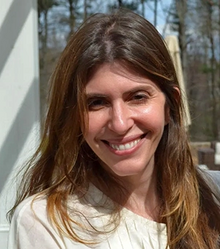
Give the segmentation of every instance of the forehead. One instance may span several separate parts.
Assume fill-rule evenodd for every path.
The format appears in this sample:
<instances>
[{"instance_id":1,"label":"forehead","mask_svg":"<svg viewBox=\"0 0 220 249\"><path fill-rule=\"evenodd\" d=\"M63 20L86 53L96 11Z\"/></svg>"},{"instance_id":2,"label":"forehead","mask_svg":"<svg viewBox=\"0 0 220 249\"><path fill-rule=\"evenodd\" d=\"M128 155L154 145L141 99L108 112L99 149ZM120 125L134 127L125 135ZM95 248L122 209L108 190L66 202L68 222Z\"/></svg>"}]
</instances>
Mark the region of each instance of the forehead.
<instances>
[{"instance_id":1,"label":"forehead","mask_svg":"<svg viewBox=\"0 0 220 249\"><path fill-rule=\"evenodd\" d=\"M150 79L146 76L144 76L138 72L131 69L126 66L126 68L123 64L117 63L105 63L96 68L86 85L86 92L93 90L97 90L98 91L102 89L108 88L110 84L112 86L110 87L115 87L114 91L115 90L120 86L125 88L130 86L131 88L132 86L145 85L151 86L159 90L161 90L160 89L157 84Z\"/></svg>"}]
</instances>

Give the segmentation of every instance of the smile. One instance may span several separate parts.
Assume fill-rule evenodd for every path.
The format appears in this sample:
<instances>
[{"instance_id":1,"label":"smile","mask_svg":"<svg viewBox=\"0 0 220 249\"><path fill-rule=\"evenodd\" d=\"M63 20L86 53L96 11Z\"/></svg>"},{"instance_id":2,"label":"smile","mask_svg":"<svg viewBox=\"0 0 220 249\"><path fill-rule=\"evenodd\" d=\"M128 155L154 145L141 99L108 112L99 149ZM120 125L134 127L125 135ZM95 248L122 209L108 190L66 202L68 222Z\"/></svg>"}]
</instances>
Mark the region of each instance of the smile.
<instances>
[{"instance_id":1,"label":"smile","mask_svg":"<svg viewBox=\"0 0 220 249\"><path fill-rule=\"evenodd\" d=\"M129 150L135 147L141 140L143 138L147 135L145 134L142 135L142 136L132 141L126 143L120 144L116 144L105 141L102 142L105 142L107 144L113 149L117 151L124 151Z\"/></svg>"},{"instance_id":2,"label":"smile","mask_svg":"<svg viewBox=\"0 0 220 249\"><path fill-rule=\"evenodd\" d=\"M116 145L117 144L110 144L109 142L109 146L116 150L121 150L119 151L127 150L132 148L139 143L141 139L139 139L141 138L137 139L129 143Z\"/></svg>"}]
</instances>

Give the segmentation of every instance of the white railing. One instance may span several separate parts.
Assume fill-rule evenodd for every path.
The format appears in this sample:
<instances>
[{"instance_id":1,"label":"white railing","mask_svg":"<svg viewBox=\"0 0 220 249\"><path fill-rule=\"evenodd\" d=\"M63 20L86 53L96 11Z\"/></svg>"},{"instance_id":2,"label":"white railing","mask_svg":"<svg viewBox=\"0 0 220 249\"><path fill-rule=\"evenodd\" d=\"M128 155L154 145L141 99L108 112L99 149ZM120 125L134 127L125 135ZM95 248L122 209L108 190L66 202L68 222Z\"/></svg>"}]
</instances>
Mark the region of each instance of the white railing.
<instances>
[{"instance_id":1,"label":"white railing","mask_svg":"<svg viewBox=\"0 0 220 249\"><path fill-rule=\"evenodd\" d=\"M37 0L0 0L0 93L0 171L0 249L7 249L7 240L9 225L5 215L12 205L14 199L16 187L15 178L15 173L28 158L33 150L37 145L39 138L39 88L38 55L37 20Z\"/></svg>"}]
</instances>

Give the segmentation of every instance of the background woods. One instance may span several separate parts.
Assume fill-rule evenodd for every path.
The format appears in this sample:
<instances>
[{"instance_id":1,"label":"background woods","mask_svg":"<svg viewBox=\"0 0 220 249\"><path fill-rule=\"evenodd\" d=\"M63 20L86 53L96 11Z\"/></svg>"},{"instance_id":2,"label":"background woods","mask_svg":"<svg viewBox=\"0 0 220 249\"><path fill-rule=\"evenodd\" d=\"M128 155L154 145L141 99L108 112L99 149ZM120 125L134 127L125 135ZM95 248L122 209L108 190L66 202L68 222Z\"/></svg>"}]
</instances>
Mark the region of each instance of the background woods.
<instances>
[{"instance_id":1,"label":"background woods","mask_svg":"<svg viewBox=\"0 0 220 249\"><path fill-rule=\"evenodd\" d=\"M191 113L192 123L189 129L192 141L207 141L220 140L220 0L160 0L108 0L104 1L100 0L38 0L38 19L40 70L41 120L44 120L46 108L46 95L48 88L48 81L57 59L64 46L69 37L86 18L96 12L108 12L109 9L122 7L131 9L142 15L154 24L164 37L173 33L178 36L180 48L183 71Z\"/></svg>"}]
</instances>

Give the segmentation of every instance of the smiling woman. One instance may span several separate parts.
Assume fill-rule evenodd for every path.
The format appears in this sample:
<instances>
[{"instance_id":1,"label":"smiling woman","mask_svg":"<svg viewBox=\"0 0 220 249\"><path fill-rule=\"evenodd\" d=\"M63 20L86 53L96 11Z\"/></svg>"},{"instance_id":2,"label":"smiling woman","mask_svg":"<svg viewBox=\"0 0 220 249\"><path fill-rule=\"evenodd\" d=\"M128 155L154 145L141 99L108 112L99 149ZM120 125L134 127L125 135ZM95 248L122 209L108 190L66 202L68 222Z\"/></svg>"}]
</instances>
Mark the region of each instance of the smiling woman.
<instances>
[{"instance_id":1,"label":"smiling woman","mask_svg":"<svg viewBox=\"0 0 220 249\"><path fill-rule=\"evenodd\" d=\"M88 129L84 136L86 141L90 147L101 160L103 166L111 170L115 175L122 176L127 180L126 184L135 185L130 178L137 177L141 179L146 179L146 175L152 174L154 170L154 155L162 136L165 124L168 122L168 108L165 108L165 96L158 86L153 82L147 78L134 73L131 73L120 64L119 61L114 63L101 65L95 72L93 76L86 85L86 95L89 96Z\"/></svg>"},{"instance_id":2,"label":"smiling woman","mask_svg":"<svg viewBox=\"0 0 220 249\"><path fill-rule=\"evenodd\" d=\"M51 80L50 103L41 144L25 170L15 205L10 212L11 226L8 249L68 248L136 249L140 248L201 249L217 249L220 230L219 194L214 183L207 173L199 171L193 164L183 119L184 115L181 93L173 64L163 40L153 25L135 13L121 10L111 14L97 14L88 19L70 39L60 58Z\"/></svg>"}]
</instances>

